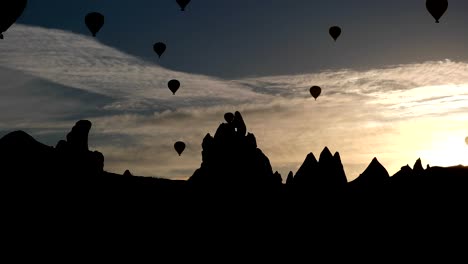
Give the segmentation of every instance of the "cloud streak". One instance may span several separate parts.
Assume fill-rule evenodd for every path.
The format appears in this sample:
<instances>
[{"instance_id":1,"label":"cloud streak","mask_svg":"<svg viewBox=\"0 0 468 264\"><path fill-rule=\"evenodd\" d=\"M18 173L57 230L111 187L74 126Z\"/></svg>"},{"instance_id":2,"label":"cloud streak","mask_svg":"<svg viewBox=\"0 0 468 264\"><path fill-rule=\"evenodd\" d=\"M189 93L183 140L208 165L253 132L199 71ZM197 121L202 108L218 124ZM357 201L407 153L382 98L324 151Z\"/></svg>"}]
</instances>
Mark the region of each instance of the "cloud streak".
<instances>
[{"instance_id":1,"label":"cloud streak","mask_svg":"<svg viewBox=\"0 0 468 264\"><path fill-rule=\"evenodd\" d=\"M307 154L312 151L318 155L325 145L341 154L349 181L358 176L375 155L394 174L400 167L421 157L426 162L437 163L439 155L450 156L448 146L457 142L445 139L461 136L460 146L455 146L457 156L439 165L448 165L452 162L468 163L465 143L468 102L468 64L463 62L439 61L405 65L398 65L364 71L345 70L296 75L271 76L230 80L173 71L139 59L101 44L94 39L64 31L16 25L0 48L0 74L2 78L0 128L5 133L14 129L24 129L51 145L63 138L76 120L85 118L94 122L90 138L90 146L103 152L106 158L105 169L119 173L129 168L134 174L175 178L187 178L201 163L201 141L206 133L214 133L226 112L240 110L245 118L249 131L255 133L260 148L270 157L273 167L284 175L290 170L296 171ZM183 85L174 97L167 87L167 80L178 78ZM188 147L180 158L173 149L173 142L184 139ZM322 86L322 94L316 102L311 98L308 88L314 85Z\"/></svg>"}]
</instances>

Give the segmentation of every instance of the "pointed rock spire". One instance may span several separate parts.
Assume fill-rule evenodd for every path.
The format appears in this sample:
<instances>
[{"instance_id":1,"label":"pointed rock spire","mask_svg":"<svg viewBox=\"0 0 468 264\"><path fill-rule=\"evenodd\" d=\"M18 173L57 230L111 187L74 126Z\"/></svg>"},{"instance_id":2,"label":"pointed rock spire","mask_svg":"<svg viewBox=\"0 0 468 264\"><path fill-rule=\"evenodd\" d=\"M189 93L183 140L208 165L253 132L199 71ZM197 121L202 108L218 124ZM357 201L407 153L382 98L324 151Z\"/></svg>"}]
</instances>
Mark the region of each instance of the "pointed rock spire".
<instances>
[{"instance_id":1,"label":"pointed rock spire","mask_svg":"<svg viewBox=\"0 0 468 264\"><path fill-rule=\"evenodd\" d=\"M67 142L70 146L70 147L76 151L83 152L89 151L88 146L88 135L92 125L90 121L86 120L79 120L72 129L67 135Z\"/></svg>"},{"instance_id":2,"label":"pointed rock spire","mask_svg":"<svg viewBox=\"0 0 468 264\"><path fill-rule=\"evenodd\" d=\"M291 170L288 174L286 182L286 185L292 185L294 180L293 172Z\"/></svg>"},{"instance_id":3,"label":"pointed rock spire","mask_svg":"<svg viewBox=\"0 0 468 264\"><path fill-rule=\"evenodd\" d=\"M370 164L368 166L362 174L357 178L353 181L353 185L357 185L360 187L371 187L383 184L386 181L390 178L388 172L380 162L374 157Z\"/></svg>"},{"instance_id":4,"label":"pointed rock spire","mask_svg":"<svg viewBox=\"0 0 468 264\"><path fill-rule=\"evenodd\" d=\"M347 183L347 179L344 172L343 166L341 162L341 158L338 152L333 156L328 148L329 147L325 147L320 155L319 162L319 171L320 177L319 182L324 188L333 189L344 187Z\"/></svg>"},{"instance_id":5,"label":"pointed rock spire","mask_svg":"<svg viewBox=\"0 0 468 264\"><path fill-rule=\"evenodd\" d=\"M234 115L234 119L233 122L234 126L236 129L238 135L241 136L245 136L247 131L247 129L245 123L241 114L239 113L241 112L236 111Z\"/></svg>"},{"instance_id":6,"label":"pointed rock spire","mask_svg":"<svg viewBox=\"0 0 468 264\"><path fill-rule=\"evenodd\" d=\"M298 184L299 185L304 184L308 184L313 181L314 175L318 174L318 162L313 153L312 152L307 155L307 156L303 163L296 173L294 177L294 182Z\"/></svg>"},{"instance_id":7,"label":"pointed rock spire","mask_svg":"<svg viewBox=\"0 0 468 264\"><path fill-rule=\"evenodd\" d=\"M282 184L283 180L281 174L277 171L275 171L274 175L273 173L275 183L280 184Z\"/></svg>"},{"instance_id":8,"label":"pointed rock spire","mask_svg":"<svg viewBox=\"0 0 468 264\"><path fill-rule=\"evenodd\" d=\"M250 133L248 133L246 137L246 142L249 148L257 148L257 142L255 137L254 134Z\"/></svg>"},{"instance_id":9,"label":"pointed rock spire","mask_svg":"<svg viewBox=\"0 0 468 264\"><path fill-rule=\"evenodd\" d=\"M331 162L333 159L333 157L329 149L327 148L329 147L325 147L321 153L319 159L319 163L327 162Z\"/></svg>"},{"instance_id":10,"label":"pointed rock spire","mask_svg":"<svg viewBox=\"0 0 468 264\"><path fill-rule=\"evenodd\" d=\"M416 176L418 176L424 173L424 169L422 165L421 159L419 158L415 163L413 167L413 171Z\"/></svg>"}]
</instances>

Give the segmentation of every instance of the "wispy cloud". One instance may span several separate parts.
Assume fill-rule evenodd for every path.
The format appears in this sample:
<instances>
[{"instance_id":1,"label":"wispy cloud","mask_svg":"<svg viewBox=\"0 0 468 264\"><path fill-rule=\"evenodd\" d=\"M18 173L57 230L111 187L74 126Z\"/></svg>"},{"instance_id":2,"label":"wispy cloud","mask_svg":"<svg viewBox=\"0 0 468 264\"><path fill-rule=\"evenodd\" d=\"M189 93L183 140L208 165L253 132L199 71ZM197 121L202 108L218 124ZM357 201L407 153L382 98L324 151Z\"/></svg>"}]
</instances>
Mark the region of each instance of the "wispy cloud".
<instances>
[{"instance_id":1,"label":"wispy cloud","mask_svg":"<svg viewBox=\"0 0 468 264\"><path fill-rule=\"evenodd\" d=\"M468 163L468 151L464 143L467 132L468 110L468 64L463 62L441 61L407 65L397 65L365 71L344 70L297 75L262 77L237 80L224 80L207 76L172 71L103 45L92 38L58 30L18 25L9 31L9 38L1 42L0 50L0 76L2 80L0 103L0 131L23 129L52 144L64 137L75 121L84 118L94 122L90 137L90 146L104 152L106 159L105 169L120 173L129 168L135 174L175 178L187 178L201 163L201 141L206 133L214 133L225 112L239 110L244 115L249 131L255 133L260 147L270 157L273 167L285 175L290 170L296 171L308 152L312 151L317 154L326 146L341 153L349 180L356 178L375 155L393 174L401 166L414 161L420 156L426 162L437 163L438 153L447 157L447 147L445 137L457 137L463 133L457 155L451 161ZM174 97L167 87L167 81L174 78L181 80L182 86ZM173 142L184 139L188 148L180 158L173 149ZM310 97L308 87L318 84L324 90L317 101Z\"/></svg>"}]
</instances>

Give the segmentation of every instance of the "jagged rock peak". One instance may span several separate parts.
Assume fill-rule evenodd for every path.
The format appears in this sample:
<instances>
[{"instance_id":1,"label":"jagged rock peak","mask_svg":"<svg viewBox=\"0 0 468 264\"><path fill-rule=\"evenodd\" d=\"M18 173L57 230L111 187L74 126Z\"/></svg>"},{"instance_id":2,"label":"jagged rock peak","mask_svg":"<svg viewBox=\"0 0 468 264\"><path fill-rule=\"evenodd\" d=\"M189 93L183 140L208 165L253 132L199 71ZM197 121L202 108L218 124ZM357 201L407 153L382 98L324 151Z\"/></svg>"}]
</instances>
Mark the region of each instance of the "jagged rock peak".
<instances>
[{"instance_id":1,"label":"jagged rock peak","mask_svg":"<svg viewBox=\"0 0 468 264\"><path fill-rule=\"evenodd\" d=\"M247 132L247 128L242 116L240 113L241 112L236 111L234 115L234 119L232 123L236 129L237 134L241 136L245 136Z\"/></svg>"},{"instance_id":2,"label":"jagged rock peak","mask_svg":"<svg viewBox=\"0 0 468 264\"><path fill-rule=\"evenodd\" d=\"M91 128L92 124L90 121L86 120L81 120L77 122L76 123L72 129L67 135L67 143L69 143L71 147L78 151L88 151L88 135Z\"/></svg>"},{"instance_id":3,"label":"jagged rock peak","mask_svg":"<svg viewBox=\"0 0 468 264\"><path fill-rule=\"evenodd\" d=\"M321 153L319 159L319 163L324 162L326 162L333 159L333 155L332 154L328 148L329 147L325 147Z\"/></svg>"},{"instance_id":4,"label":"jagged rock peak","mask_svg":"<svg viewBox=\"0 0 468 264\"><path fill-rule=\"evenodd\" d=\"M273 184L281 185L282 181L280 173L273 173L269 159L266 156L257 146L257 142L254 134L247 133L245 124L242 116L239 112L235 112L232 122L220 124L213 138L209 133L204 138L202 144L202 162L200 169L196 170L189 180L192 183L201 186L219 185L228 188L236 188L249 186L270 186Z\"/></svg>"},{"instance_id":5,"label":"jagged rock peak","mask_svg":"<svg viewBox=\"0 0 468 264\"><path fill-rule=\"evenodd\" d=\"M277 171L276 170L274 174L273 177L274 175L274 179L277 183L281 184L283 181L281 174Z\"/></svg>"},{"instance_id":6,"label":"jagged rock peak","mask_svg":"<svg viewBox=\"0 0 468 264\"><path fill-rule=\"evenodd\" d=\"M307 163L311 163L315 164L319 162L318 161L315 156L311 151L306 157L305 161L304 159L304 164Z\"/></svg>"},{"instance_id":7,"label":"jagged rock peak","mask_svg":"<svg viewBox=\"0 0 468 264\"><path fill-rule=\"evenodd\" d=\"M254 134L250 133L248 133L246 137L246 141L248 146L252 148L257 148L257 142Z\"/></svg>"},{"instance_id":8,"label":"jagged rock peak","mask_svg":"<svg viewBox=\"0 0 468 264\"><path fill-rule=\"evenodd\" d=\"M412 172L412 168L408 165L404 165L406 166L401 167L401 171L406 172Z\"/></svg>"},{"instance_id":9,"label":"jagged rock peak","mask_svg":"<svg viewBox=\"0 0 468 264\"><path fill-rule=\"evenodd\" d=\"M334 156L332 157L334 157L336 161L341 163L341 158L339 152L335 152Z\"/></svg>"},{"instance_id":10,"label":"jagged rock peak","mask_svg":"<svg viewBox=\"0 0 468 264\"><path fill-rule=\"evenodd\" d=\"M129 170L126 170L123 175L124 176L133 176Z\"/></svg>"},{"instance_id":11,"label":"jagged rock peak","mask_svg":"<svg viewBox=\"0 0 468 264\"><path fill-rule=\"evenodd\" d=\"M365 172L368 171L375 172L379 173L379 176L384 176L388 178L389 176L389 175L387 171L383 165L374 157L370 164L365 171Z\"/></svg>"},{"instance_id":12,"label":"jagged rock peak","mask_svg":"<svg viewBox=\"0 0 468 264\"><path fill-rule=\"evenodd\" d=\"M361 185L367 187L372 187L372 185L376 185L384 183L384 182L390 178L388 171L385 168L378 160L374 157L371 162L365 170L358 178L353 181L355 185L356 184Z\"/></svg>"},{"instance_id":13,"label":"jagged rock peak","mask_svg":"<svg viewBox=\"0 0 468 264\"><path fill-rule=\"evenodd\" d=\"M209 132L204 138L202 142L202 148L206 150L206 149L210 148L213 144L214 139L210 134Z\"/></svg>"},{"instance_id":14,"label":"jagged rock peak","mask_svg":"<svg viewBox=\"0 0 468 264\"><path fill-rule=\"evenodd\" d=\"M424 172L424 169L422 165L421 159L419 158L415 163L413 167L413 171L416 173L420 173Z\"/></svg>"},{"instance_id":15,"label":"jagged rock peak","mask_svg":"<svg viewBox=\"0 0 468 264\"><path fill-rule=\"evenodd\" d=\"M291 170L288 174L286 182L287 185L293 184L294 178L293 173Z\"/></svg>"},{"instance_id":16,"label":"jagged rock peak","mask_svg":"<svg viewBox=\"0 0 468 264\"><path fill-rule=\"evenodd\" d=\"M306 158L296 173L294 177L295 182L296 181L301 181L309 175L315 172L318 166L318 162L313 153L311 151L306 157Z\"/></svg>"}]
</instances>

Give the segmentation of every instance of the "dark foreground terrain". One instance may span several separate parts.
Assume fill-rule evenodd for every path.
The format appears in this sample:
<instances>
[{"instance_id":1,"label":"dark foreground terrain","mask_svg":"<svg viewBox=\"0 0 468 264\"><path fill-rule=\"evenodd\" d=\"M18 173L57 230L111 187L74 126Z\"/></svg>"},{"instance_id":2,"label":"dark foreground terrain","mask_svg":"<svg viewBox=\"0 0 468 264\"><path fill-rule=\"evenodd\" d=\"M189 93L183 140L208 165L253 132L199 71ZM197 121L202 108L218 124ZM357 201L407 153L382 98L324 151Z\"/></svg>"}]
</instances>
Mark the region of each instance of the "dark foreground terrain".
<instances>
[{"instance_id":1,"label":"dark foreground terrain","mask_svg":"<svg viewBox=\"0 0 468 264\"><path fill-rule=\"evenodd\" d=\"M283 249L291 246L300 251L300 245L307 246L309 251L333 250L354 247L364 251L392 252L387 246L395 244L418 248L424 245L436 247L456 241L462 247L466 241L468 193L468 167L423 167L419 159L412 167L405 166L392 177L376 158L356 180L348 182L338 153L332 154L326 147L317 158L311 152L296 173L291 172L283 182L281 175L273 171L268 159L257 146L255 136L249 133L240 113L236 112L233 119L220 125L215 135L206 135L202 142L203 163L186 182L134 176L128 171L121 175L104 171L104 155L88 149L88 134L91 128L91 122L84 120L77 122L69 134L54 147L43 145L25 132L15 131L0 139L0 156L3 232L13 249L28 247L60 250L77 250L73 245L83 240L88 244L98 247L111 244L140 243L144 240L161 243L171 248L200 246L206 250L241 241L239 254L261 245L274 245ZM425 257L430 250L425 246Z\"/></svg>"}]
</instances>

